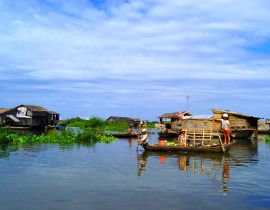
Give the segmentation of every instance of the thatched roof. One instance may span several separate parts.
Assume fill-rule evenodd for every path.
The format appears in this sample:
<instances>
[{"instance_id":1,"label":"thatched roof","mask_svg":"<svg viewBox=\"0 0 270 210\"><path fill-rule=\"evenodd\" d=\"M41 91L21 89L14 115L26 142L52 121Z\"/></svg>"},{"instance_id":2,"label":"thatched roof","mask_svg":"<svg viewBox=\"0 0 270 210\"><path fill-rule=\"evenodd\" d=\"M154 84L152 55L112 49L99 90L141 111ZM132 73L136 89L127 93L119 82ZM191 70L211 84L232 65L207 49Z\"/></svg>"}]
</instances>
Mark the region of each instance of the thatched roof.
<instances>
[{"instance_id":1,"label":"thatched roof","mask_svg":"<svg viewBox=\"0 0 270 210\"><path fill-rule=\"evenodd\" d=\"M214 114L221 114L226 113L230 115L235 115L247 118L252 118L261 119L261 117L248 115L236 112L233 112L229 110L212 109L211 109Z\"/></svg>"},{"instance_id":2,"label":"thatched roof","mask_svg":"<svg viewBox=\"0 0 270 210\"><path fill-rule=\"evenodd\" d=\"M184 116L191 116L193 115L189 112L183 111L182 112L178 112L166 113L158 117L159 118L170 118L170 119L174 118L178 118L179 115Z\"/></svg>"}]
</instances>

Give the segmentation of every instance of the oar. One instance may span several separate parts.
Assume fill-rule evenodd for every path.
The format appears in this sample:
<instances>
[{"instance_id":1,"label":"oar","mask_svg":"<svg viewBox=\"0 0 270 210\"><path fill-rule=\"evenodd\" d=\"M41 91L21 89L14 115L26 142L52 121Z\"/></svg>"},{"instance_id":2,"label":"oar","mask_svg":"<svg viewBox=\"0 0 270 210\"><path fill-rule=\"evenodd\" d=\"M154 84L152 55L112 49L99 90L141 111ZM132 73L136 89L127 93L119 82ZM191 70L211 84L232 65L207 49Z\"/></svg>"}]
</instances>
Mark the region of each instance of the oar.
<instances>
[{"instance_id":1,"label":"oar","mask_svg":"<svg viewBox=\"0 0 270 210\"><path fill-rule=\"evenodd\" d=\"M222 140L218 132L217 131L219 139L221 147L222 147L223 153L225 153L225 149L223 144L222 141Z\"/></svg>"},{"instance_id":2,"label":"oar","mask_svg":"<svg viewBox=\"0 0 270 210\"><path fill-rule=\"evenodd\" d=\"M138 150L139 142L138 144L139 136L139 132L138 130L137 137L137 146L136 151L138 151Z\"/></svg>"}]
</instances>

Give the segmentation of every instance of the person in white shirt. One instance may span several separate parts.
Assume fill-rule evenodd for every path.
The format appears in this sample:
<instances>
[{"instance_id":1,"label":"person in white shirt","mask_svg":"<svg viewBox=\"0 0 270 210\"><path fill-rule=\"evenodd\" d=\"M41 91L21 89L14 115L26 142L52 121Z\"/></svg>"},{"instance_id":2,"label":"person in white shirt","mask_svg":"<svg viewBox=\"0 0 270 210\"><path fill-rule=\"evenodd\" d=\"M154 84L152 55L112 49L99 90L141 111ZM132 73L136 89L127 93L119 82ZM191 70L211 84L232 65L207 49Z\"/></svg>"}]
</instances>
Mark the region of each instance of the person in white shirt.
<instances>
[{"instance_id":1,"label":"person in white shirt","mask_svg":"<svg viewBox=\"0 0 270 210\"><path fill-rule=\"evenodd\" d=\"M144 129L142 129L142 136L140 140L138 141L141 143L138 143L142 146L149 144L148 143L148 136L147 131L144 127Z\"/></svg>"},{"instance_id":2,"label":"person in white shirt","mask_svg":"<svg viewBox=\"0 0 270 210\"><path fill-rule=\"evenodd\" d=\"M222 129L224 136L224 144L230 144L230 134L231 136L230 124L229 120L228 115L227 113L224 113L222 117L221 122Z\"/></svg>"}]
</instances>

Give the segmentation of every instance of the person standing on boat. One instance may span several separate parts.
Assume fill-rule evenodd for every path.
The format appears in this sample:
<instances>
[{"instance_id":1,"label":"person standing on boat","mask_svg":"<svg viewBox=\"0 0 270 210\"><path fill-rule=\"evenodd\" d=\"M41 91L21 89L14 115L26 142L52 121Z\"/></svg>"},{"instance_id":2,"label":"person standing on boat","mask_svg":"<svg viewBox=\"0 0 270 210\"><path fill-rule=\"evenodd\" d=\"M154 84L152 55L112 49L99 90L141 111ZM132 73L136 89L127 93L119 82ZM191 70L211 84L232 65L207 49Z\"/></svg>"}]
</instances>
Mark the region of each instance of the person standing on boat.
<instances>
[{"instance_id":1,"label":"person standing on boat","mask_svg":"<svg viewBox=\"0 0 270 210\"><path fill-rule=\"evenodd\" d=\"M147 131L144 127L142 130L142 136L140 140L138 142L139 145L143 146L148 144L148 136Z\"/></svg>"},{"instance_id":2,"label":"person standing on boat","mask_svg":"<svg viewBox=\"0 0 270 210\"><path fill-rule=\"evenodd\" d=\"M230 134L231 136L230 123L228 118L228 114L226 113L224 113L222 117L221 122L222 129L224 136L224 144L230 144Z\"/></svg>"},{"instance_id":3,"label":"person standing on boat","mask_svg":"<svg viewBox=\"0 0 270 210\"><path fill-rule=\"evenodd\" d=\"M128 134L132 135L136 134L134 131L132 126L130 125L128 130Z\"/></svg>"}]
</instances>

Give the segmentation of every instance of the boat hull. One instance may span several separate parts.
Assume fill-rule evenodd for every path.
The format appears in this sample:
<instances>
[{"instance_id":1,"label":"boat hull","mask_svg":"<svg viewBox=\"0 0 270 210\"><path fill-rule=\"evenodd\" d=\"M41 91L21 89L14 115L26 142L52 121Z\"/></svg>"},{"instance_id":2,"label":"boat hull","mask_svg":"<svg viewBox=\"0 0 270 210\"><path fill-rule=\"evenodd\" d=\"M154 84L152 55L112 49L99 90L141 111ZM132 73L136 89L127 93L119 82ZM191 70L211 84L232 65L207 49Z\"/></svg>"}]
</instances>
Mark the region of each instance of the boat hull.
<instances>
[{"instance_id":1,"label":"boat hull","mask_svg":"<svg viewBox=\"0 0 270 210\"><path fill-rule=\"evenodd\" d=\"M146 144L148 145L143 145L143 148L147 151L170 151L174 152L178 151L183 152L199 152L212 153L210 152L218 153L222 153L223 151L221 146L220 145L210 146L194 146L196 147L190 146L185 147L181 146L162 146L155 144ZM228 152L232 146L234 144L230 144L228 145L224 145L225 152Z\"/></svg>"},{"instance_id":2,"label":"boat hull","mask_svg":"<svg viewBox=\"0 0 270 210\"><path fill-rule=\"evenodd\" d=\"M137 138L138 135L136 134L129 134L121 133L117 133L115 134L109 134L111 135L118 138Z\"/></svg>"},{"instance_id":3,"label":"boat hull","mask_svg":"<svg viewBox=\"0 0 270 210\"><path fill-rule=\"evenodd\" d=\"M99 134L108 135L115 136L113 137L120 138L137 138L138 136L138 134L134 134L122 133L117 133L103 132L99 132Z\"/></svg>"}]
</instances>

